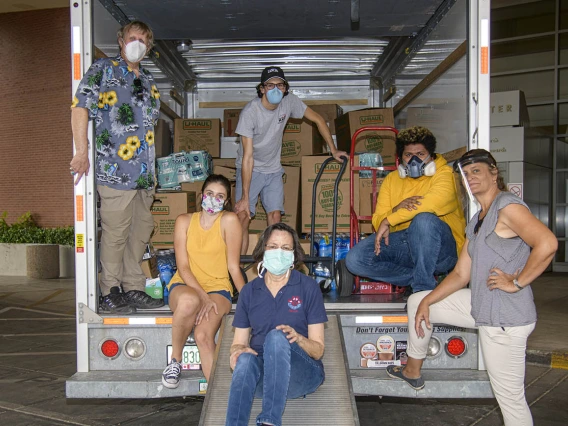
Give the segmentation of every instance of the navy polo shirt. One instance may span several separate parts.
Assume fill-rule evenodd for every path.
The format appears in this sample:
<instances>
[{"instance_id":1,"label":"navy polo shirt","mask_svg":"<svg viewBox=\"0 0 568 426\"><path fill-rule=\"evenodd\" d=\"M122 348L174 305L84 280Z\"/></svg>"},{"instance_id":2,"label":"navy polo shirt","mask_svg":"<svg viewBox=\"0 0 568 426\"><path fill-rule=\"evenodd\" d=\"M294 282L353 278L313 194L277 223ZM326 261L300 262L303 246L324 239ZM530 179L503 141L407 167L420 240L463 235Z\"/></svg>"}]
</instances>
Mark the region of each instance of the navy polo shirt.
<instances>
[{"instance_id":1,"label":"navy polo shirt","mask_svg":"<svg viewBox=\"0 0 568 426\"><path fill-rule=\"evenodd\" d=\"M275 298L265 284L264 277L259 277L244 286L239 296L236 311L233 322L233 326L239 328L251 328L251 335L250 346L261 356L263 352L263 345L267 334L277 326L282 324L291 326L300 334L308 338L308 325L324 323L328 320L325 310L322 294L318 284L311 278L297 271L293 270L286 285L280 290Z\"/></svg>"}]
</instances>

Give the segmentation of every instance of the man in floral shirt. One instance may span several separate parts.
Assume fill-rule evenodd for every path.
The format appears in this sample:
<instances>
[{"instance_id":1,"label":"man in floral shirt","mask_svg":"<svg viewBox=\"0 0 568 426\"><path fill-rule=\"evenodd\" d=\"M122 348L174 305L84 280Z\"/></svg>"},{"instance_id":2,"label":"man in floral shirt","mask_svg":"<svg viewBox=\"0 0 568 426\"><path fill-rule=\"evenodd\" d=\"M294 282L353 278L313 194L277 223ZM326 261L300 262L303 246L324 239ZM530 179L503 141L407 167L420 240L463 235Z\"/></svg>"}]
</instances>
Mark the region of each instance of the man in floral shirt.
<instances>
[{"instance_id":1,"label":"man in floral shirt","mask_svg":"<svg viewBox=\"0 0 568 426\"><path fill-rule=\"evenodd\" d=\"M141 67L140 62L153 46L153 33L147 25L139 21L134 21L120 29L117 35L121 53L114 58L106 58L95 61L84 76L78 88L72 104L72 128L76 152L70 164L77 183L89 170L87 129L89 119L95 122L96 161L94 168L101 205L99 212L102 224L102 234L100 244L100 258L102 269L100 281L102 296L99 309L104 312L127 314L140 309L150 309L162 306L164 301L153 299L145 293L145 277L140 266L145 248L153 229L153 220L150 211L154 196L155 172L154 126L159 116L160 96L150 72Z\"/></svg>"}]
</instances>

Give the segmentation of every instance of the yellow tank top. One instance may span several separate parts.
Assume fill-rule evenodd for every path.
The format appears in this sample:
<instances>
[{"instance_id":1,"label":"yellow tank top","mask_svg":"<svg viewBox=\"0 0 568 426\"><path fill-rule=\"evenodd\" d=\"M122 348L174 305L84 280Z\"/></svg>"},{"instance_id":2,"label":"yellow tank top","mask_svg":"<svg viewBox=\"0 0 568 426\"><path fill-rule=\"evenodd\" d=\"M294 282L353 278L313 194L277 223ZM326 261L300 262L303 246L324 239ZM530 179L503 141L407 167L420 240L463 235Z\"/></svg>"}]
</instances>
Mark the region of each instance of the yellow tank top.
<instances>
[{"instance_id":1,"label":"yellow tank top","mask_svg":"<svg viewBox=\"0 0 568 426\"><path fill-rule=\"evenodd\" d=\"M187 232L187 252L190 268L197 281L206 292L226 290L232 294L232 287L229 280L229 275L227 261L227 246L222 236L221 227L221 219L223 212L217 218L210 229L204 230L200 224L200 220L201 212L192 214ZM181 277L177 271L169 283L168 288L175 283L184 283Z\"/></svg>"}]
</instances>

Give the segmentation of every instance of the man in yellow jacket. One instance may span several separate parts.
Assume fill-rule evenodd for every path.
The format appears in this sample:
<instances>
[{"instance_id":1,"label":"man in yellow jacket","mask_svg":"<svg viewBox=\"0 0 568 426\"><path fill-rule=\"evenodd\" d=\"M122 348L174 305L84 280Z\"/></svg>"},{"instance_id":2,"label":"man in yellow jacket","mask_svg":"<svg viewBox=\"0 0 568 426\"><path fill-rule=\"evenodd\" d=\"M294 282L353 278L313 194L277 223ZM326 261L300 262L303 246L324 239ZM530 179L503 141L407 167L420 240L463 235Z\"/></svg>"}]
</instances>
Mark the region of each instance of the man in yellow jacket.
<instances>
[{"instance_id":1,"label":"man in yellow jacket","mask_svg":"<svg viewBox=\"0 0 568 426\"><path fill-rule=\"evenodd\" d=\"M381 187L372 221L376 233L362 241L351 249L346 258L346 266L353 274L378 281L383 281L400 286L410 286L413 292L433 289L436 285L435 275L446 273L453 269L465 239L465 221L457 193L452 169L443 158L435 153L436 139L428 129L421 127L413 127L399 132L396 141L396 151L401 165L386 177Z\"/></svg>"}]
</instances>

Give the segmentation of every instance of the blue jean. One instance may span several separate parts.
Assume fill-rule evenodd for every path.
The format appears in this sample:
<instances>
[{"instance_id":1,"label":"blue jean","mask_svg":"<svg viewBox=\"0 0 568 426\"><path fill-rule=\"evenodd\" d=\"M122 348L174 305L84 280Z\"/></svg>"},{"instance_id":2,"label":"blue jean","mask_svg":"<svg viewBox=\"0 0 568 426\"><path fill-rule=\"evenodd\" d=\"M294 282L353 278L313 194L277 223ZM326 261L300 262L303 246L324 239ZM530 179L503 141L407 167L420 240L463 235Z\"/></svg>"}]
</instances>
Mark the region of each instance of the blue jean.
<instances>
[{"instance_id":1,"label":"blue jean","mask_svg":"<svg viewBox=\"0 0 568 426\"><path fill-rule=\"evenodd\" d=\"M267 334L264 344L264 356L258 356L248 353L242 353L239 357L233 375L230 389L226 420L226 426L247 426L254 397L262 397L262 410L256 420L257 424L268 423L278 426L282 425L282 417L286 404L286 400L301 397L314 392L324 381L324 372L322 363L313 359L296 343L290 344L282 331L274 329Z\"/></svg>"},{"instance_id":2,"label":"blue jean","mask_svg":"<svg viewBox=\"0 0 568 426\"><path fill-rule=\"evenodd\" d=\"M359 243L350 250L346 258L346 267L351 273L374 280L382 281L401 286L411 286L414 292L434 289L436 285L435 275L447 273L453 269L457 261L457 254L456 243L449 226L435 215L430 213L419 213L412 221L410 225L406 230L390 233L388 247L382 239L380 253L377 257L374 253L375 233Z\"/></svg>"}]
</instances>

